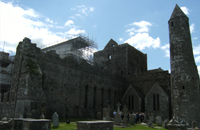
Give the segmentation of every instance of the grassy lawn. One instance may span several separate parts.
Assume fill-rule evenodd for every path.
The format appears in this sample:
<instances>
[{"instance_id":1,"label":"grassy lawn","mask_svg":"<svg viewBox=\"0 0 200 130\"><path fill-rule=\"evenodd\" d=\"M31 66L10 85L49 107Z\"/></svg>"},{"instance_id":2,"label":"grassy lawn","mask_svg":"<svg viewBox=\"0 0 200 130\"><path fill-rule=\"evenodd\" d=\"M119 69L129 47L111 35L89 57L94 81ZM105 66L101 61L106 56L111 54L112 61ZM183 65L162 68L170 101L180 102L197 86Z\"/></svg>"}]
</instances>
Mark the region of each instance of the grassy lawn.
<instances>
[{"instance_id":1,"label":"grassy lawn","mask_svg":"<svg viewBox=\"0 0 200 130\"><path fill-rule=\"evenodd\" d=\"M69 120L71 121L70 124L65 124L67 123L63 120L60 121L59 126L60 127L55 128L57 127L53 127L52 123L51 125L52 125L51 129L54 130L76 130L77 126L76 125L76 121L83 121L83 119L77 120L79 119L72 119L74 120ZM137 130L157 130L155 129L162 130L168 130L163 128L164 127L155 126L155 128L151 128L146 126L147 125L136 124L135 127L131 126L132 127L121 128L123 127L115 127L114 125L114 130L125 130L123 129L128 130L134 130L132 129ZM85 122L87 120L86 118Z\"/></svg>"}]
</instances>

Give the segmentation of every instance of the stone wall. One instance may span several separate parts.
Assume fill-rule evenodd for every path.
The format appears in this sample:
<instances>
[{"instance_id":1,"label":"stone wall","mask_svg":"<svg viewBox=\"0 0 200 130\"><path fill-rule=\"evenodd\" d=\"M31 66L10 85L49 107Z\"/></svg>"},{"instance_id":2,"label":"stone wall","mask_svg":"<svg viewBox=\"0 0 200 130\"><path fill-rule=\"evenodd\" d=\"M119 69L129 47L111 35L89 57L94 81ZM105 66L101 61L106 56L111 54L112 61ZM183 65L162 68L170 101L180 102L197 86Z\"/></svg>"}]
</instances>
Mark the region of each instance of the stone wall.
<instances>
[{"instance_id":1,"label":"stone wall","mask_svg":"<svg viewBox=\"0 0 200 130\"><path fill-rule=\"evenodd\" d=\"M51 118L52 113L57 112L61 119L64 118L74 118L81 117L96 118L98 112L102 112L102 109L110 105L111 107L111 111L116 110L117 101L122 103L121 107L126 104L130 111L140 112L144 112L145 108L145 97L156 82L166 86L166 89L170 90L169 81L170 83L170 74L166 71L147 71L147 55L137 50L133 47L127 44L118 45L114 40L109 41L104 50L96 52L94 55L94 64L92 65L86 61L74 55L69 55L62 59L60 57L54 50L43 52L34 44L29 41L31 40L26 38L21 42L20 42L17 48L17 53L15 59L15 66L12 77L12 85L10 93L10 102L16 102L15 113L15 117L30 117L39 118L43 110L46 118ZM127 93L129 86L132 86L132 93ZM30 114L34 112L34 116ZM41 101L37 99L42 99Z\"/></svg>"},{"instance_id":2,"label":"stone wall","mask_svg":"<svg viewBox=\"0 0 200 130\"><path fill-rule=\"evenodd\" d=\"M74 117L96 117L96 113L108 105L114 106L111 108L114 109L115 104L119 100L119 96L116 95L120 95L120 89L123 84L123 80L116 81L115 79L109 78L109 73L102 72L96 75L95 68L99 73L99 67L91 66L87 63L76 63L72 61L69 63L70 57L66 58L63 65L57 63L62 62L62 59L55 60L52 56L51 58L52 62L48 61L48 59L40 60L40 65L43 75L43 88L47 101L47 115L52 115L56 111L61 118ZM83 67L90 67L92 69L87 69ZM68 67L67 68L67 64L73 65ZM75 68L80 66L82 68ZM84 64L87 64L87 66L84 66Z\"/></svg>"},{"instance_id":3,"label":"stone wall","mask_svg":"<svg viewBox=\"0 0 200 130\"><path fill-rule=\"evenodd\" d=\"M154 84L152 88L146 96L145 99L145 112L148 113L153 113L154 119L154 123L155 121L155 117L157 116L161 116L163 120L168 119L168 120L171 119L171 114L170 116L171 109L171 105L170 107L171 101L171 97L170 92L166 90L164 86L160 86L157 82L156 84Z\"/></svg>"}]
</instances>

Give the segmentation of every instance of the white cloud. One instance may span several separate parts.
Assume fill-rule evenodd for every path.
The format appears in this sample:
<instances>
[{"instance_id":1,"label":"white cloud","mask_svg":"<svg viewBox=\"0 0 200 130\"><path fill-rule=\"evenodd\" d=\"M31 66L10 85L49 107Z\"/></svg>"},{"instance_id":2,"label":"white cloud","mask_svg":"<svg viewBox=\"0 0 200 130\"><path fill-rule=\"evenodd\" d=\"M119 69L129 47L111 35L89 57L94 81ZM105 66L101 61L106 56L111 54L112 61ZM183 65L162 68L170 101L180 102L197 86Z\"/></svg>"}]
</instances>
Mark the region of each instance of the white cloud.
<instances>
[{"instance_id":1,"label":"white cloud","mask_svg":"<svg viewBox=\"0 0 200 130\"><path fill-rule=\"evenodd\" d=\"M153 47L154 49L159 47L160 45L160 40L158 36L156 39L154 39L150 36L149 35L148 33L137 33L137 34L133 36L127 40L125 42L130 44L137 48L138 49L142 50L146 48L146 47L150 48L148 47Z\"/></svg>"},{"instance_id":2,"label":"white cloud","mask_svg":"<svg viewBox=\"0 0 200 130\"><path fill-rule=\"evenodd\" d=\"M75 23L71 20L68 20L65 24L65 26L70 26L74 24Z\"/></svg>"},{"instance_id":3,"label":"white cloud","mask_svg":"<svg viewBox=\"0 0 200 130\"><path fill-rule=\"evenodd\" d=\"M149 35L149 27L153 25L149 22L143 20L143 21L138 22L134 22L128 25L131 26L135 26L125 31L129 33L130 38L125 41L126 42L132 45L138 49L142 50L146 48L147 46L147 48L152 47L155 49L155 48L159 48L160 46L160 38L158 37L155 39L150 36ZM136 29L137 28L139 29Z\"/></svg>"},{"instance_id":4,"label":"white cloud","mask_svg":"<svg viewBox=\"0 0 200 130\"><path fill-rule=\"evenodd\" d=\"M185 7L181 7L181 10L187 15L189 15L189 9L188 8L184 6Z\"/></svg>"},{"instance_id":5,"label":"white cloud","mask_svg":"<svg viewBox=\"0 0 200 130\"><path fill-rule=\"evenodd\" d=\"M127 29L126 32L130 32L135 31L135 28L130 28L132 29Z\"/></svg>"},{"instance_id":6,"label":"white cloud","mask_svg":"<svg viewBox=\"0 0 200 130\"><path fill-rule=\"evenodd\" d=\"M195 62L198 63L200 62L200 56L196 56L198 57L195 57Z\"/></svg>"},{"instance_id":7,"label":"white cloud","mask_svg":"<svg viewBox=\"0 0 200 130\"><path fill-rule=\"evenodd\" d=\"M141 28L145 28L149 26L152 26L152 24L146 21L142 21L138 22L135 22L129 25L135 25Z\"/></svg>"},{"instance_id":8,"label":"white cloud","mask_svg":"<svg viewBox=\"0 0 200 130\"><path fill-rule=\"evenodd\" d=\"M51 20L48 18L47 17L46 21L53 24L53 20Z\"/></svg>"},{"instance_id":9,"label":"white cloud","mask_svg":"<svg viewBox=\"0 0 200 130\"><path fill-rule=\"evenodd\" d=\"M193 46L193 54L195 55L199 55L200 53L200 45L196 46Z\"/></svg>"},{"instance_id":10,"label":"white cloud","mask_svg":"<svg viewBox=\"0 0 200 130\"><path fill-rule=\"evenodd\" d=\"M193 33L195 24L191 24L190 27L190 32Z\"/></svg>"},{"instance_id":11,"label":"white cloud","mask_svg":"<svg viewBox=\"0 0 200 130\"><path fill-rule=\"evenodd\" d=\"M130 32L129 35L129 36L133 36L135 33L134 32Z\"/></svg>"},{"instance_id":12,"label":"white cloud","mask_svg":"<svg viewBox=\"0 0 200 130\"><path fill-rule=\"evenodd\" d=\"M82 17L87 16L92 12L93 12L95 8L93 7L87 7L84 5L79 5L81 6L77 6L70 9L73 10L75 12L74 16L69 17L72 18L73 18L73 19L77 17Z\"/></svg>"},{"instance_id":13,"label":"white cloud","mask_svg":"<svg viewBox=\"0 0 200 130\"><path fill-rule=\"evenodd\" d=\"M90 11L94 11L94 7L90 7Z\"/></svg>"},{"instance_id":14,"label":"white cloud","mask_svg":"<svg viewBox=\"0 0 200 130\"><path fill-rule=\"evenodd\" d=\"M9 50L16 51L16 46L18 45L19 41L22 41L24 37L27 37L31 39L31 41L37 43L38 46L41 46L43 44L47 44L59 40L63 38L59 36L49 30L48 27L53 27L53 25L47 25L40 20L40 17L36 11L32 9L25 9L18 6L11 5L13 4L11 3L5 3L0 1L1 12L0 19L0 35L1 33L0 39L0 43L6 42L5 50ZM53 21L49 19L46 19L47 22L53 23Z\"/></svg>"},{"instance_id":15,"label":"white cloud","mask_svg":"<svg viewBox=\"0 0 200 130\"><path fill-rule=\"evenodd\" d=\"M200 76L200 66L197 66L198 72Z\"/></svg>"},{"instance_id":16,"label":"white cloud","mask_svg":"<svg viewBox=\"0 0 200 130\"><path fill-rule=\"evenodd\" d=\"M161 49L165 51L165 57L170 57L169 44L167 44L161 47Z\"/></svg>"},{"instance_id":17,"label":"white cloud","mask_svg":"<svg viewBox=\"0 0 200 130\"><path fill-rule=\"evenodd\" d=\"M70 35L76 35L80 34L85 33L85 30L78 30L74 28L70 29L69 31L65 32Z\"/></svg>"},{"instance_id":18,"label":"white cloud","mask_svg":"<svg viewBox=\"0 0 200 130\"><path fill-rule=\"evenodd\" d=\"M123 38L119 38L119 41L123 41Z\"/></svg>"},{"instance_id":19,"label":"white cloud","mask_svg":"<svg viewBox=\"0 0 200 130\"><path fill-rule=\"evenodd\" d=\"M195 37L191 40L197 40L198 38L199 37Z\"/></svg>"}]
</instances>

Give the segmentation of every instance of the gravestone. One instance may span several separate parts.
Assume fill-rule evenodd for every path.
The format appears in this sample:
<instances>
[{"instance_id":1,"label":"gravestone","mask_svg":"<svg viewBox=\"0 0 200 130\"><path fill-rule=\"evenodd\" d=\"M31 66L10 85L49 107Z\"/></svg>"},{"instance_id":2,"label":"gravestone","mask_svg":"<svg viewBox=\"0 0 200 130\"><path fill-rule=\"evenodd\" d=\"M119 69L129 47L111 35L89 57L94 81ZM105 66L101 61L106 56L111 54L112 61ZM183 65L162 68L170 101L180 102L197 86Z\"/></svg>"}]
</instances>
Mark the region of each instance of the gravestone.
<instances>
[{"instance_id":1,"label":"gravestone","mask_svg":"<svg viewBox=\"0 0 200 130\"><path fill-rule=\"evenodd\" d=\"M168 129L170 128L166 125L170 122L169 121L168 118L167 120L166 118L163 122L163 128Z\"/></svg>"},{"instance_id":2,"label":"gravestone","mask_svg":"<svg viewBox=\"0 0 200 130\"><path fill-rule=\"evenodd\" d=\"M106 120L109 121L110 121L110 113L111 109L109 104L106 112Z\"/></svg>"},{"instance_id":3,"label":"gravestone","mask_svg":"<svg viewBox=\"0 0 200 130\"><path fill-rule=\"evenodd\" d=\"M97 112L97 119L101 119L101 112Z\"/></svg>"},{"instance_id":4,"label":"gravestone","mask_svg":"<svg viewBox=\"0 0 200 130\"><path fill-rule=\"evenodd\" d=\"M117 113L120 113L120 107L121 105L119 101L117 104Z\"/></svg>"},{"instance_id":5,"label":"gravestone","mask_svg":"<svg viewBox=\"0 0 200 130\"><path fill-rule=\"evenodd\" d=\"M59 114L58 116L57 112L55 112L52 117L53 125L53 127L59 127Z\"/></svg>"},{"instance_id":6,"label":"gravestone","mask_svg":"<svg viewBox=\"0 0 200 130\"><path fill-rule=\"evenodd\" d=\"M125 104L123 109L124 115L124 117L122 123L122 125L128 125L128 120L126 116L128 109L127 109Z\"/></svg>"},{"instance_id":7,"label":"gravestone","mask_svg":"<svg viewBox=\"0 0 200 130\"><path fill-rule=\"evenodd\" d=\"M116 125L120 125L121 121L121 115L118 113L116 113L114 119L114 124Z\"/></svg>"},{"instance_id":8,"label":"gravestone","mask_svg":"<svg viewBox=\"0 0 200 130\"><path fill-rule=\"evenodd\" d=\"M129 124L131 125L135 125L135 116L131 114L130 116L129 114Z\"/></svg>"},{"instance_id":9,"label":"gravestone","mask_svg":"<svg viewBox=\"0 0 200 130\"><path fill-rule=\"evenodd\" d=\"M154 128L153 123L154 122L150 121L147 123L148 127Z\"/></svg>"},{"instance_id":10,"label":"gravestone","mask_svg":"<svg viewBox=\"0 0 200 130\"><path fill-rule=\"evenodd\" d=\"M156 119L156 123L158 126L162 126L162 117L161 116L157 116Z\"/></svg>"},{"instance_id":11,"label":"gravestone","mask_svg":"<svg viewBox=\"0 0 200 130\"><path fill-rule=\"evenodd\" d=\"M144 117L143 123L147 123L148 122L147 117Z\"/></svg>"},{"instance_id":12,"label":"gravestone","mask_svg":"<svg viewBox=\"0 0 200 130\"><path fill-rule=\"evenodd\" d=\"M154 114L153 113L149 113L149 121L153 122L154 120Z\"/></svg>"},{"instance_id":13,"label":"gravestone","mask_svg":"<svg viewBox=\"0 0 200 130\"><path fill-rule=\"evenodd\" d=\"M121 121L120 108L121 103L120 105L119 101L116 105L117 105L117 112L114 117L114 124L116 125L120 125Z\"/></svg>"},{"instance_id":14,"label":"gravestone","mask_svg":"<svg viewBox=\"0 0 200 130\"><path fill-rule=\"evenodd\" d=\"M148 123L149 118L149 114L147 113L145 113L145 117L144 118L143 123Z\"/></svg>"},{"instance_id":15,"label":"gravestone","mask_svg":"<svg viewBox=\"0 0 200 130\"><path fill-rule=\"evenodd\" d=\"M106 119L107 108L104 108L103 111L103 120L107 120Z\"/></svg>"}]
</instances>

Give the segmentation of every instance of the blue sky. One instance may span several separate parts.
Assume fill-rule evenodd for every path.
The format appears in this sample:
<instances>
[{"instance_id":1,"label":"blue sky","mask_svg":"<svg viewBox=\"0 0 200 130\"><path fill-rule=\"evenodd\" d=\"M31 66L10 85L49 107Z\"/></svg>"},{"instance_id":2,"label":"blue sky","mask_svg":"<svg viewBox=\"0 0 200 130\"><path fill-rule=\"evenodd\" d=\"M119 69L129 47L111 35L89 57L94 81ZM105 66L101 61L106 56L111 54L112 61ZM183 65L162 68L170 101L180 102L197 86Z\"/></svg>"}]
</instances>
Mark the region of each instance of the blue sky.
<instances>
[{"instance_id":1,"label":"blue sky","mask_svg":"<svg viewBox=\"0 0 200 130\"><path fill-rule=\"evenodd\" d=\"M166 70L170 70L169 45L169 40L168 21L176 4L178 4L190 19L190 27L193 45L194 55L197 65L200 71L200 19L199 15L200 11L200 0L194 0L191 1L185 0L119 0L56 0L0 0L0 51L3 50L14 54L19 41L22 41L25 36L31 39L33 43L37 43L38 48L44 45L54 44L59 41L66 40L75 36L80 33L91 38L98 43L98 50L102 50L111 38L119 44L128 43L138 49L143 53L147 53L148 61L148 69L155 69L160 67Z\"/></svg>"}]
</instances>

